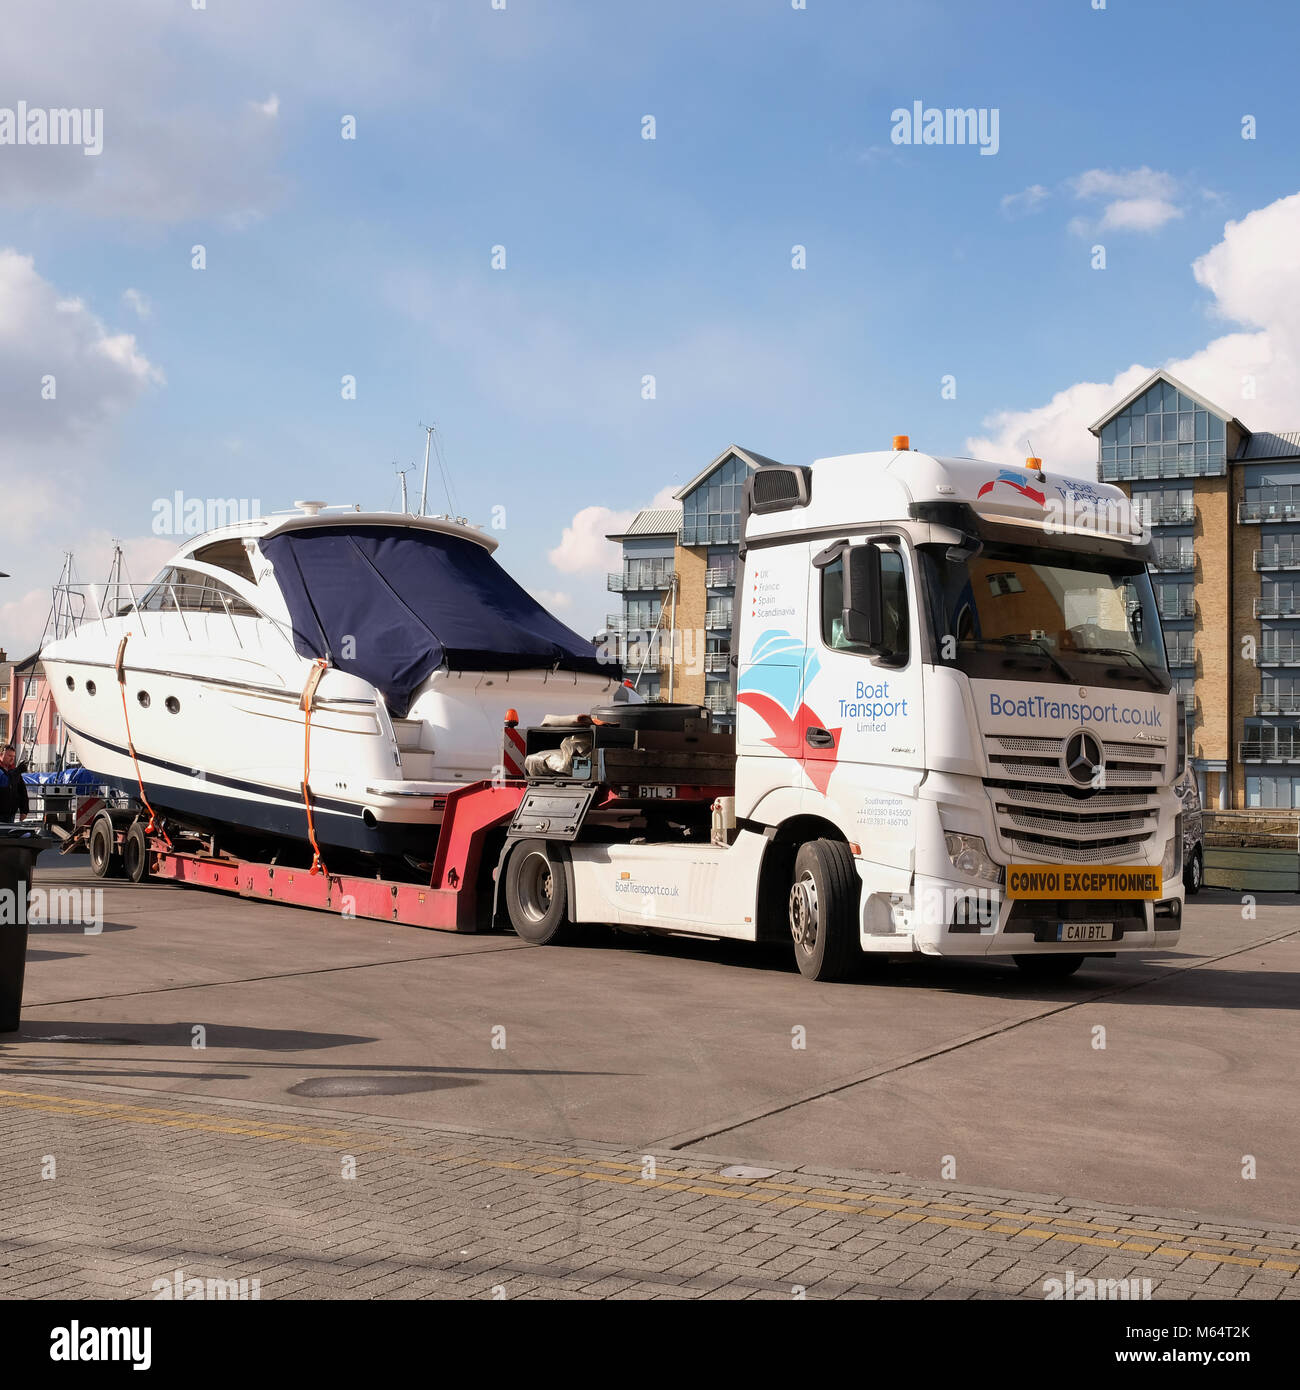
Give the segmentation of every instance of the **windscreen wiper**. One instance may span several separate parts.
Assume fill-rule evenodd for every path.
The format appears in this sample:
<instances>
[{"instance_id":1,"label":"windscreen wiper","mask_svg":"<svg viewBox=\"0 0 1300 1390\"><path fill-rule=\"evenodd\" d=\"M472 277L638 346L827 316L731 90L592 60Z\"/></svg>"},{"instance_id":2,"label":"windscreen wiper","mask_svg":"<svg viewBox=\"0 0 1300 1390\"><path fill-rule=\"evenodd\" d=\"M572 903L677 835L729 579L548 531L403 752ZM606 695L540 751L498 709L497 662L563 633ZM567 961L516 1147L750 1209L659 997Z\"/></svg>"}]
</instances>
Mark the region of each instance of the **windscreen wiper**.
<instances>
[{"instance_id":1,"label":"windscreen wiper","mask_svg":"<svg viewBox=\"0 0 1300 1390\"><path fill-rule=\"evenodd\" d=\"M1026 646L1037 652L1051 664L1067 683L1076 684L1075 677L1039 639L1026 636L1003 636L995 638L965 638L979 646L989 646L1005 648L1009 646Z\"/></svg>"},{"instance_id":2,"label":"windscreen wiper","mask_svg":"<svg viewBox=\"0 0 1300 1390\"><path fill-rule=\"evenodd\" d=\"M1164 692L1164 686L1157 671L1148 664L1135 650L1110 647L1080 647L1079 652L1083 654L1114 655L1129 658L1137 662L1142 669L1150 678L1153 683L1152 688Z\"/></svg>"}]
</instances>

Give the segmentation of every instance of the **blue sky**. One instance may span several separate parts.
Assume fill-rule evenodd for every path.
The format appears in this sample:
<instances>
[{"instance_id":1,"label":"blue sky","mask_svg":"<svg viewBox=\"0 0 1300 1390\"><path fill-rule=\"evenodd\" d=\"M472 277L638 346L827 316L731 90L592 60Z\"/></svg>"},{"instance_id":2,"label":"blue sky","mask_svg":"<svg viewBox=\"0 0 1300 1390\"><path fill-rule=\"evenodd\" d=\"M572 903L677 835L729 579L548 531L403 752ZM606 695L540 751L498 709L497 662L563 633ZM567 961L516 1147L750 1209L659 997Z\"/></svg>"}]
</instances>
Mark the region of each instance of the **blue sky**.
<instances>
[{"instance_id":1,"label":"blue sky","mask_svg":"<svg viewBox=\"0 0 1300 1390\"><path fill-rule=\"evenodd\" d=\"M480 521L506 506L500 559L568 621L590 631L607 607L600 533L736 441L787 461L885 446L896 431L933 451L1021 454L1028 435L1049 463L1087 468L1087 411L1141 369L1182 362L1210 395L1265 360L1273 372L1238 414L1261 427L1300 428L1294 361L1300 322L1294 243L1297 12L1293 4L993 3L864 4L833 0L628 4L469 0L440 5L281 4L269 18L250 0L209 0L202 12L162 0L67 1L21 15L0 64L0 105L103 106L105 152L0 149L0 305L0 401L12 427L0 450L6 496L0 646L33 638L64 548L95 578L111 535L127 539L138 568L152 569L168 546L148 539L153 501L173 494L255 498L269 511L306 495L387 507L398 496L391 464L419 462L423 421L438 422L460 512ZM891 112L924 105L998 109L999 149L892 144ZM59 368L59 400L33 403L49 365ZM206 246L207 270L190 269L192 245ZM340 399L343 375L356 375L357 399ZM642 400L642 375L656 376L656 399ZM356 116L356 140L339 138L346 114ZM791 269L794 245L806 246L807 269Z\"/></svg>"}]
</instances>

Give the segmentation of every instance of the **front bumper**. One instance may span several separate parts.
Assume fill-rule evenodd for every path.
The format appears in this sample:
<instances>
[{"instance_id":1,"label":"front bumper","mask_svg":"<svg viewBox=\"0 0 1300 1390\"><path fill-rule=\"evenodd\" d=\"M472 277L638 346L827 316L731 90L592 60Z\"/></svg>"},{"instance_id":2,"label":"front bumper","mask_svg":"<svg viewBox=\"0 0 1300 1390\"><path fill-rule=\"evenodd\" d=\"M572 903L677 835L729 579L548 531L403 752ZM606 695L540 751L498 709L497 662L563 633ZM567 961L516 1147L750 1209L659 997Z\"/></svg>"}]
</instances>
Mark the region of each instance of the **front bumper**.
<instances>
[{"instance_id":1,"label":"front bumper","mask_svg":"<svg viewBox=\"0 0 1300 1390\"><path fill-rule=\"evenodd\" d=\"M913 902L909 915L913 948L925 954L962 957L988 957L1027 954L1082 954L1105 955L1165 949L1178 944L1184 898L1181 881L1165 885L1169 894L1155 901L1133 900L1097 900L1007 899L998 888L975 888L970 882L918 876L914 880ZM1085 942L1057 940L1057 923L1063 922L1110 922L1113 932L1111 939Z\"/></svg>"}]
</instances>

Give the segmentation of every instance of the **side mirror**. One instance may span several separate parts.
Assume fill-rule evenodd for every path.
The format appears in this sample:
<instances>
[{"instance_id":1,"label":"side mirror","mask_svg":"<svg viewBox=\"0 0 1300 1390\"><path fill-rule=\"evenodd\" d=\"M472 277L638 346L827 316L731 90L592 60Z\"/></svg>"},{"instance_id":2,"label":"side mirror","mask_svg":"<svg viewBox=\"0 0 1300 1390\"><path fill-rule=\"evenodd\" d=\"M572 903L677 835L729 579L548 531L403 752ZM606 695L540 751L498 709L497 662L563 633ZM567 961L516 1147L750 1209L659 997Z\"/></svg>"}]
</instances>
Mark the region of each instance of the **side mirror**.
<instances>
[{"instance_id":1,"label":"side mirror","mask_svg":"<svg viewBox=\"0 0 1300 1390\"><path fill-rule=\"evenodd\" d=\"M865 544L849 548L845 553L844 606L842 613L843 630L846 640L854 645L877 651L884 646L884 623L881 576L881 552L876 545Z\"/></svg>"},{"instance_id":2,"label":"side mirror","mask_svg":"<svg viewBox=\"0 0 1300 1390\"><path fill-rule=\"evenodd\" d=\"M1132 637L1136 646L1141 647L1143 643L1144 633L1144 617L1142 608L1138 606L1133 608L1130 614L1129 624Z\"/></svg>"}]
</instances>

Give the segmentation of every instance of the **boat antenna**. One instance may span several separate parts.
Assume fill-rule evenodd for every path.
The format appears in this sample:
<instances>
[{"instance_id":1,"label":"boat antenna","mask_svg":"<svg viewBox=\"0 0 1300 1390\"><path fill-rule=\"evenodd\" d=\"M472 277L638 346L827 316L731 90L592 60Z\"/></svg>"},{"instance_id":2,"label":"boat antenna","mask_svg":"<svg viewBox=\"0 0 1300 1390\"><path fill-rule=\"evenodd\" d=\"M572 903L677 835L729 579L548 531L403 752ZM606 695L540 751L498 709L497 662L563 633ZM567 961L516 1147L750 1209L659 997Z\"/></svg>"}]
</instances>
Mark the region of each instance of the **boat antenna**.
<instances>
[{"instance_id":1,"label":"boat antenna","mask_svg":"<svg viewBox=\"0 0 1300 1390\"><path fill-rule=\"evenodd\" d=\"M397 468L395 461L394 466L399 476L401 488L401 509L403 514L409 513L408 500L408 494L406 474L408 470L403 468Z\"/></svg>"},{"instance_id":2,"label":"boat antenna","mask_svg":"<svg viewBox=\"0 0 1300 1390\"><path fill-rule=\"evenodd\" d=\"M423 426L426 431L426 447L424 463L419 515L423 517L426 513L429 470L429 463L430 451L434 429L433 425Z\"/></svg>"},{"instance_id":3,"label":"boat antenna","mask_svg":"<svg viewBox=\"0 0 1300 1390\"><path fill-rule=\"evenodd\" d=\"M434 439L437 456L447 498L449 511L453 517L457 515L458 509L455 503L451 486L449 474L445 461L444 452L440 436L435 425L434 430Z\"/></svg>"}]
</instances>

